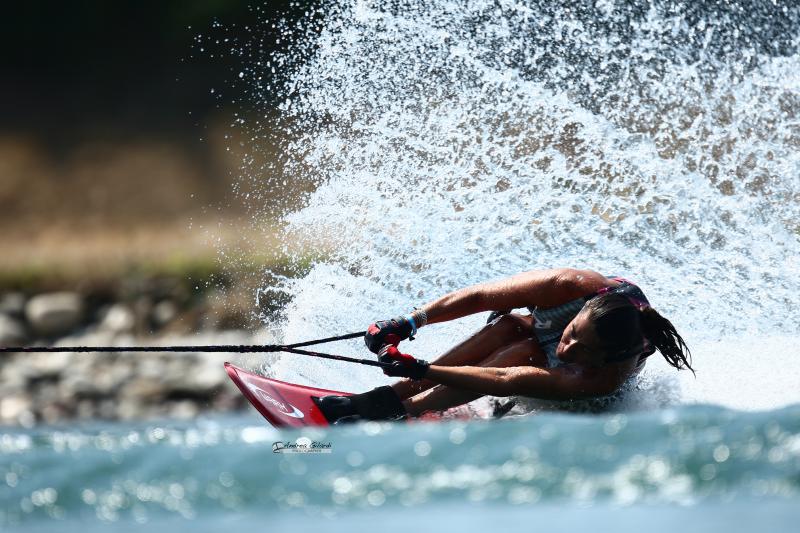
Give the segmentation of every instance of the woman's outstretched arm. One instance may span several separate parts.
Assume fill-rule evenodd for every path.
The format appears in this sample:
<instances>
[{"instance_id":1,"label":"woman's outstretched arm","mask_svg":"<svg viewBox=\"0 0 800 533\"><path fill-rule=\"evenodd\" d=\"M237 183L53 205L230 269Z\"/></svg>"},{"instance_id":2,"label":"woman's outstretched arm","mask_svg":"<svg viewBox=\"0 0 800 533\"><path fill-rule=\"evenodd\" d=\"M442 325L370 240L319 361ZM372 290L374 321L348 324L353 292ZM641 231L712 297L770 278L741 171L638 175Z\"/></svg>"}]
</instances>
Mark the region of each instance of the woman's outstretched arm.
<instances>
[{"instance_id":1,"label":"woman's outstretched arm","mask_svg":"<svg viewBox=\"0 0 800 533\"><path fill-rule=\"evenodd\" d=\"M553 400L564 400L596 397L611 394L619 388L627 377L626 373L614 368L603 368L585 372L566 368L546 369L529 366L499 368L495 367L477 367L473 366L447 367L431 365L425 377L440 384L459 389L477 392L487 395L502 397L516 395Z\"/></svg>"},{"instance_id":2,"label":"woman's outstretched arm","mask_svg":"<svg viewBox=\"0 0 800 533\"><path fill-rule=\"evenodd\" d=\"M526 272L501 280L474 285L448 294L424 306L428 324L452 320L476 313L487 311L509 309L531 306L552 307L584 295L603 286L606 281L604 276L593 271L564 268Z\"/></svg>"}]
</instances>

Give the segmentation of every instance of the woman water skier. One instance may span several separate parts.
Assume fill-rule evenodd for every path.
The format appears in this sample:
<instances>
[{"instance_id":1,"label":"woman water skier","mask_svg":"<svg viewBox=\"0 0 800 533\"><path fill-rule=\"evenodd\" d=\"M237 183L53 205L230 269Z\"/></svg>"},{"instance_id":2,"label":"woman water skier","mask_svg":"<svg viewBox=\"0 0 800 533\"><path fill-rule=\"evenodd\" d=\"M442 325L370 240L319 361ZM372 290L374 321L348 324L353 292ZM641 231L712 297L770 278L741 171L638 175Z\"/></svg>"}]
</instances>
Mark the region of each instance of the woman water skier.
<instances>
[{"instance_id":1,"label":"woman water skier","mask_svg":"<svg viewBox=\"0 0 800 533\"><path fill-rule=\"evenodd\" d=\"M556 400L584 399L612 394L629 378L642 369L648 356L658 350L672 367L691 369L689 349L672 324L649 305L648 300L637 286L623 278L607 277L591 270L551 269L524 273L499 281L480 284L450 293L405 316L371 324L365 337L368 348L379 355L379 360L392 363L386 375L410 378L354 396L326 396L316 401L330 423L363 419L375 420L416 417L427 411L440 411L469 402L482 396L520 396ZM401 341L410 338L423 326L492 310L486 326L430 363L400 352L397 347ZM515 314L511 310L528 306L531 315Z\"/></svg>"}]
</instances>

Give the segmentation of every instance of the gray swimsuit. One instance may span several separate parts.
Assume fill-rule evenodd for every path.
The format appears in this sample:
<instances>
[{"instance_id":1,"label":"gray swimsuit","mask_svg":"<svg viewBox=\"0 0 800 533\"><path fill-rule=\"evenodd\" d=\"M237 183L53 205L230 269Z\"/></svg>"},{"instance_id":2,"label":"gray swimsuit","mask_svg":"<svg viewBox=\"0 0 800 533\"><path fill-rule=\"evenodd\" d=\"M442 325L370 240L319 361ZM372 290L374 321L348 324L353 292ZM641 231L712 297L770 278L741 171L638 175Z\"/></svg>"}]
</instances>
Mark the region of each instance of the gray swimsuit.
<instances>
[{"instance_id":1,"label":"gray swimsuit","mask_svg":"<svg viewBox=\"0 0 800 533\"><path fill-rule=\"evenodd\" d=\"M566 327L576 316L587 302L596 296L610 292L624 295L637 307L649 306L649 302L640 289L632 283L622 278L615 277L608 278L622 283L616 287L606 287L595 293L575 299L558 306L544 309L536 307L530 307L533 319L533 333L548 360L548 367L553 368L565 365L556 355L556 349ZM649 342L643 337L641 343L625 353L616 356L614 360L621 360L636 356L651 355L655 350Z\"/></svg>"}]
</instances>

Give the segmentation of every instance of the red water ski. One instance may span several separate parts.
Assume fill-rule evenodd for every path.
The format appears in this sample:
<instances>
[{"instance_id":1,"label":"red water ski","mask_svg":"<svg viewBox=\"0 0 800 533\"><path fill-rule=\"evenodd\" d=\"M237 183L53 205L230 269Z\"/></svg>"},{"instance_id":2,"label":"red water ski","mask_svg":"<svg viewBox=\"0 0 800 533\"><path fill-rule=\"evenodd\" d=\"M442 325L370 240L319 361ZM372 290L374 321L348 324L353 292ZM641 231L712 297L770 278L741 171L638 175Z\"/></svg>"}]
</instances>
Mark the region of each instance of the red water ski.
<instances>
[{"instance_id":1,"label":"red water ski","mask_svg":"<svg viewBox=\"0 0 800 533\"><path fill-rule=\"evenodd\" d=\"M259 376L248 372L229 363L225 363L225 368L229 376L248 400L273 426L281 428L288 427L326 426L330 425L322 413L311 398L329 395L351 395L352 393L302 386Z\"/></svg>"},{"instance_id":2,"label":"red water ski","mask_svg":"<svg viewBox=\"0 0 800 533\"><path fill-rule=\"evenodd\" d=\"M330 425L312 398L330 395L353 395L351 393L304 386L267 378L250 373L229 363L225 363L225 368L229 376L252 405L275 427L284 428ZM468 419L475 416L465 405L442 413L428 412L416 420Z\"/></svg>"}]
</instances>

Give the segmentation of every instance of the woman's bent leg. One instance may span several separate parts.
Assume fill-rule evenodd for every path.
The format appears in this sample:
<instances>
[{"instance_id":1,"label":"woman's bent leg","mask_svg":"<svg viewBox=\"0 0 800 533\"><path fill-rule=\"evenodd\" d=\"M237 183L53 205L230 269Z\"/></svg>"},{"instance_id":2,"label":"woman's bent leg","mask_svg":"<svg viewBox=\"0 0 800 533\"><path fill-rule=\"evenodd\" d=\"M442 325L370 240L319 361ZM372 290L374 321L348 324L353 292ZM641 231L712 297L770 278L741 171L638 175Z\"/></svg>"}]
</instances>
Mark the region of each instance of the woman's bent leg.
<instances>
[{"instance_id":1,"label":"woman's bent leg","mask_svg":"<svg viewBox=\"0 0 800 533\"><path fill-rule=\"evenodd\" d=\"M441 366L477 366L484 360L491 356L497 350L530 337L531 323L530 317L516 314L508 314L485 326L464 341L454 347L435 360L430 363ZM402 380L391 386L401 399L405 399L436 386L435 382L427 380L414 381L410 380Z\"/></svg>"},{"instance_id":2,"label":"woman's bent leg","mask_svg":"<svg viewBox=\"0 0 800 533\"><path fill-rule=\"evenodd\" d=\"M409 414L415 417L427 411L440 411L469 402L482 396L483 394L445 386L439 385L407 399L403 404ZM539 362L542 352L536 340L532 339L526 339L496 351L492 356L476 366L495 367L529 366L534 362Z\"/></svg>"}]
</instances>

